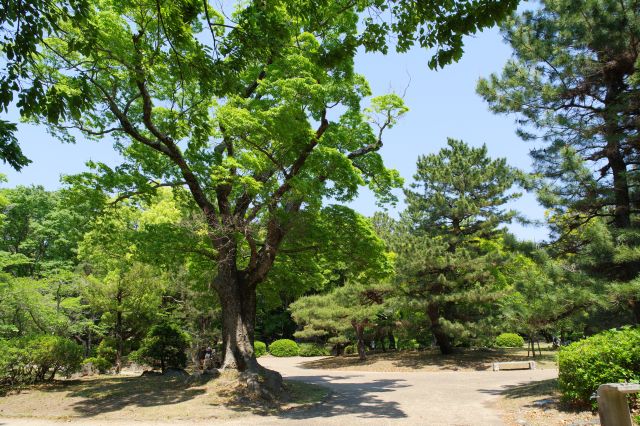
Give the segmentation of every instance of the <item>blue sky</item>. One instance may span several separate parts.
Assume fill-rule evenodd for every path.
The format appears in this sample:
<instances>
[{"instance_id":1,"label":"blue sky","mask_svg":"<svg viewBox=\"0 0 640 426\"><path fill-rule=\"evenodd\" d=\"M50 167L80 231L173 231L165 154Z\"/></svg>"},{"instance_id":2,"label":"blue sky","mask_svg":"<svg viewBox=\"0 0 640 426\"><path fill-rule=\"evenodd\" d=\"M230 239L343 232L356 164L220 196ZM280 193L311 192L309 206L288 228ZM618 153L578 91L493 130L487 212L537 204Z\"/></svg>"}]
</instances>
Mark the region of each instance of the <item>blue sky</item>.
<instances>
[{"instance_id":1,"label":"blue sky","mask_svg":"<svg viewBox=\"0 0 640 426\"><path fill-rule=\"evenodd\" d=\"M387 55L360 53L356 59L356 69L369 80L374 96L394 91L400 95L409 83L404 101L411 110L384 137L385 144L381 153L387 165L398 170L408 183L415 171L415 163L418 155L436 152L446 144L447 137L461 139L472 145L486 144L492 157L506 157L510 165L530 171L529 145L515 136L514 116L497 116L488 111L487 106L475 92L475 86L478 79L493 72L499 72L511 53L509 46L504 43L496 28L466 39L465 54L460 62L438 71L432 71L427 68L428 55L424 50L416 49L404 54L391 53ZM72 174L86 170L84 163L89 160L115 164L117 157L108 141L99 142L81 141L75 145L62 144L46 133L43 127L20 123L18 137L25 154L34 162L18 174L6 165L0 164L0 172L8 176L9 186L39 184L48 189L60 188L59 178L63 174ZM543 219L543 209L530 193L511 205L531 219ZM522 239L544 240L547 236L547 229L512 225L511 230ZM366 215L370 215L378 209L371 194L364 190L351 207ZM389 208L394 215L403 208L400 203L396 208ZM8 119L17 120L14 113Z\"/></svg>"}]
</instances>

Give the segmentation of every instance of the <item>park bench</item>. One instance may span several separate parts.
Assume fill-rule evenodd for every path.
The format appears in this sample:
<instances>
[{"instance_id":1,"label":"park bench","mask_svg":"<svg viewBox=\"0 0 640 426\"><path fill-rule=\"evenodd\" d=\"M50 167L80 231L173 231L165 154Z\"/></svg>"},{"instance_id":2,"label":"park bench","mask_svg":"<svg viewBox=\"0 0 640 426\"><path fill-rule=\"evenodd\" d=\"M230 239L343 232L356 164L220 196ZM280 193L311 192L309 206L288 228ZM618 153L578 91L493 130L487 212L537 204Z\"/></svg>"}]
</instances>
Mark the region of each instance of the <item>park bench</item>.
<instances>
[{"instance_id":1,"label":"park bench","mask_svg":"<svg viewBox=\"0 0 640 426\"><path fill-rule=\"evenodd\" d=\"M632 422L629 407L627 401L626 394L640 392L640 384L628 383L611 383L598 386L597 397L600 421L602 426L632 426Z\"/></svg>"},{"instance_id":2,"label":"park bench","mask_svg":"<svg viewBox=\"0 0 640 426\"><path fill-rule=\"evenodd\" d=\"M536 365L535 361L511 361L507 362L495 362L492 364L493 368L493 371L507 370L518 369L529 369L534 370L536 369Z\"/></svg>"}]
</instances>

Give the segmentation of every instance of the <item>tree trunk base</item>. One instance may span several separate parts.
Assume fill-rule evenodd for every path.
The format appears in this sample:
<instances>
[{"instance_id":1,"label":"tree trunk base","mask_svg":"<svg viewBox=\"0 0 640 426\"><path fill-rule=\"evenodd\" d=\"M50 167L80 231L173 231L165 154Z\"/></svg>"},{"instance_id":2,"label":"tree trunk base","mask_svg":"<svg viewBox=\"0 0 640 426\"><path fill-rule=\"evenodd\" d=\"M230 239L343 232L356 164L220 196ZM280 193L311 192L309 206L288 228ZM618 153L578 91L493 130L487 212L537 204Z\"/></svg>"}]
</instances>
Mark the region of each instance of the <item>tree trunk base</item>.
<instances>
[{"instance_id":1,"label":"tree trunk base","mask_svg":"<svg viewBox=\"0 0 640 426\"><path fill-rule=\"evenodd\" d=\"M247 397L253 399L260 399L269 402L274 402L278 401L284 390L284 382L281 374L276 371L267 369L258 365L256 370L238 372L239 387L238 391L242 397ZM237 369L228 366L220 369L219 371L232 371Z\"/></svg>"}]
</instances>

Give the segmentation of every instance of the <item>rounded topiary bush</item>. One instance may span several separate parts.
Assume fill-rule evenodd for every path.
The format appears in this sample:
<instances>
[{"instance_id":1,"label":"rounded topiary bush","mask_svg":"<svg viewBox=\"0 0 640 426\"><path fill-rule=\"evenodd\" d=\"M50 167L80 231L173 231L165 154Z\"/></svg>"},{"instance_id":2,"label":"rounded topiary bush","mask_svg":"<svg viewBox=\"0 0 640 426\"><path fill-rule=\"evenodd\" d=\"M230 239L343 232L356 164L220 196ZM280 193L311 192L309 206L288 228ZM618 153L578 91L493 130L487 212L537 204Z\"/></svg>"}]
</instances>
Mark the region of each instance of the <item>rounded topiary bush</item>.
<instances>
[{"instance_id":1,"label":"rounded topiary bush","mask_svg":"<svg viewBox=\"0 0 640 426\"><path fill-rule=\"evenodd\" d=\"M254 341L254 352L256 357L260 357L267 354L267 347L265 343L261 341Z\"/></svg>"},{"instance_id":2,"label":"rounded topiary bush","mask_svg":"<svg viewBox=\"0 0 640 426\"><path fill-rule=\"evenodd\" d=\"M299 348L296 342L289 339L281 339L273 342L269 345L269 353L274 356L279 357L284 357L297 356L299 352Z\"/></svg>"},{"instance_id":3,"label":"rounded topiary bush","mask_svg":"<svg viewBox=\"0 0 640 426\"><path fill-rule=\"evenodd\" d=\"M320 345L307 343L304 343L299 346L299 355L304 357L321 356L325 356L329 355L329 351L324 346Z\"/></svg>"},{"instance_id":4,"label":"rounded topiary bush","mask_svg":"<svg viewBox=\"0 0 640 426\"><path fill-rule=\"evenodd\" d=\"M640 328L635 327L616 331L606 331L570 345L561 349L558 356L559 372L559 387L565 401L582 404L591 404L595 407L596 401L590 398L601 384L640 380Z\"/></svg>"},{"instance_id":5,"label":"rounded topiary bush","mask_svg":"<svg viewBox=\"0 0 640 426\"><path fill-rule=\"evenodd\" d=\"M523 338L519 335L515 333L503 333L496 337L495 342L496 346L501 347L522 347L525 342Z\"/></svg>"}]
</instances>

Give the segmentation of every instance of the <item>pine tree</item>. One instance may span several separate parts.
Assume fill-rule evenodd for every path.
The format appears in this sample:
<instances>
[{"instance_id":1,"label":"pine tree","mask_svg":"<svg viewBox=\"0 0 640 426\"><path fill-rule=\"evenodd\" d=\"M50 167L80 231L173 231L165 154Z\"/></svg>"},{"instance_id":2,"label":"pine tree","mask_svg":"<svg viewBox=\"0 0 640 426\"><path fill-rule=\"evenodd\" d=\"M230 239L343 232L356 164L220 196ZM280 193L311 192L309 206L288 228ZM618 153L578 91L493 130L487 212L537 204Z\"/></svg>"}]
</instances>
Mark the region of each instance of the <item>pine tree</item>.
<instances>
[{"instance_id":1,"label":"pine tree","mask_svg":"<svg viewBox=\"0 0 640 426\"><path fill-rule=\"evenodd\" d=\"M397 268L410 304L425 311L430 323L430 328L443 354L451 353L456 342L473 339L485 333L497 308L497 301L506 286L499 267L507 257L501 247L502 230L497 227L512 221L516 216L516 212L505 208L506 203L521 196L511 188L522 181L522 173L506 164L506 159L489 159L486 147L473 148L460 141L449 139L448 147L435 154L420 157L417 163L418 169L410 189L405 191L408 206L403 215L404 226L397 226L394 251L398 254Z\"/></svg>"}]
</instances>

